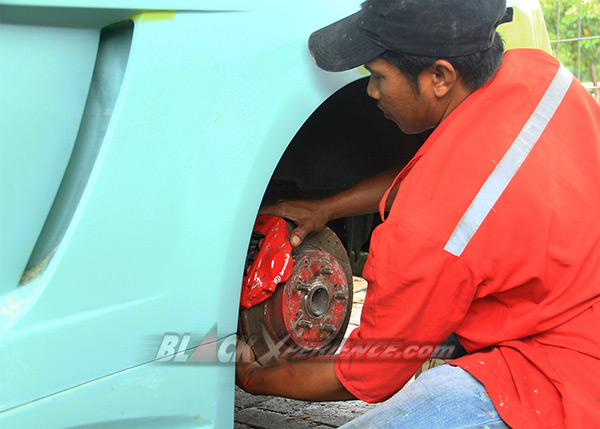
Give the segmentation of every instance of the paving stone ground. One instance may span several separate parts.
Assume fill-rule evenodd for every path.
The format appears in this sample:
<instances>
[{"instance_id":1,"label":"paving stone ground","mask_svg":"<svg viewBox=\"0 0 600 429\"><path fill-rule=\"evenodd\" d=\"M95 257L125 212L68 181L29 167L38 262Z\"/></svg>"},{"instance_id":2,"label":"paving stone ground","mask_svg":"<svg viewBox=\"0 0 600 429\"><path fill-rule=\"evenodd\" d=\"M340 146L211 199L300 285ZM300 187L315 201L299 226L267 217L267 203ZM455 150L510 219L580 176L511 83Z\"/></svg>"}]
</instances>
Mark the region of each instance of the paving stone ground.
<instances>
[{"instance_id":1,"label":"paving stone ground","mask_svg":"<svg viewBox=\"0 0 600 429\"><path fill-rule=\"evenodd\" d=\"M306 402L283 398L267 396L253 396L236 387L236 400L234 429L279 429L336 428L364 413L375 406L361 401L317 402Z\"/></svg>"},{"instance_id":2,"label":"paving stone ground","mask_svg":"<svg viewBox=\"0 0 600 429\"><path fill-rule=\"evenodd\" d=\"M376 406L359 401L320 402L307 402L271 396L253 396L236 387L235 421L233 429L291 429L336 428ZM363 279L354 278L354 291L353 308L346 336L359 325L361 311L366 291L366 283Z\"/></svg>"}]
</instances>

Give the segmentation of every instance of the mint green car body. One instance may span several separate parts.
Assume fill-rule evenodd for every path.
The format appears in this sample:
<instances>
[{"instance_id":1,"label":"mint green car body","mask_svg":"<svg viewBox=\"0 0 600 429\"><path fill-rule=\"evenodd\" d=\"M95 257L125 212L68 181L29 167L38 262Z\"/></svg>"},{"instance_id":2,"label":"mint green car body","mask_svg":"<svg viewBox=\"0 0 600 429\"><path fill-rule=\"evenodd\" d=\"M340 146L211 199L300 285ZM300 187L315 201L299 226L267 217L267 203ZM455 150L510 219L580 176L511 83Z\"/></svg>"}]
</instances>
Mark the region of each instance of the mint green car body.
<instances>
[{"instance_id":1,"label":"mint green car body","mask_svg":"<svg viewBox=\"0 0 600 429\"><path fill-rule=\"evenodd\" d=\"M366 73L360 69L334 74L322 72L312 62L305 46L310 32L357 10L361 1L287 0L219 1L211 0L0 0L0 361L0 427L232 427L233 423L234 371L233 363L173 364L155 358L164 333L192 333L202 339L216 326L219 344L233 340L236 331L241 281L252 225L269 180L286 147L306 120L331 94ZM536 0L522 5L520 29L515 30L514 45L547 47L547 38Z\"/></svg>"}]
</instances>

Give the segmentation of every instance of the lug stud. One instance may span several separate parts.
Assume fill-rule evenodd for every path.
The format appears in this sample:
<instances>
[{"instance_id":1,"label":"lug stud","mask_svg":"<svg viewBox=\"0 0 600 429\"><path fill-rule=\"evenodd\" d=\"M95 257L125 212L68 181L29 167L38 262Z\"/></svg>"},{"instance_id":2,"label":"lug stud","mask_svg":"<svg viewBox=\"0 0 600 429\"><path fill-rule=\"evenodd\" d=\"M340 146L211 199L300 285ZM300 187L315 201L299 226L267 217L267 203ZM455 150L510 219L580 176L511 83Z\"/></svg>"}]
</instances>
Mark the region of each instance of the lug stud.
<instances>
[{"instance_id":1,"label":"lug stud","mask_svg":"<svg viewBox=\"0 0 600 429\"><path fill-rule=\"evenodd\" d=\"M331 324L322 324L321 326L321 330L329 332L334 332L337 328L335 325Z\"/></svg>"},{"instance_id":2,"label":"lug stud","mask_svg":"<svg viewBox=\"0 0 600 429\"><path fill-rule=\"evenodd\" d=\"M305 320L301 320L297 322L297 326L304 328L310 329L313 327L313 323L311 321Z\"/></svg>"},{"instance_id":3,"label":"lug stud","mask_svg":"<svg viewBox=\"0 0 600 429\"><path fill-rule=\"evenodd\" d=\"M341 292L338 292L334 294L335 299L342 300L347 300L348 298L348 297L345 293Z\"/></svg>"},{"instance_id":4,"label":"lug stud","mask_svg":"<svg viewBox=\"0 0 600 429\"><path fill-rule=\"evenodd\" d=\"M307 292L311 289L310 285L300 283L296 286L297 290Z\"/></svg>"}]
</instances>

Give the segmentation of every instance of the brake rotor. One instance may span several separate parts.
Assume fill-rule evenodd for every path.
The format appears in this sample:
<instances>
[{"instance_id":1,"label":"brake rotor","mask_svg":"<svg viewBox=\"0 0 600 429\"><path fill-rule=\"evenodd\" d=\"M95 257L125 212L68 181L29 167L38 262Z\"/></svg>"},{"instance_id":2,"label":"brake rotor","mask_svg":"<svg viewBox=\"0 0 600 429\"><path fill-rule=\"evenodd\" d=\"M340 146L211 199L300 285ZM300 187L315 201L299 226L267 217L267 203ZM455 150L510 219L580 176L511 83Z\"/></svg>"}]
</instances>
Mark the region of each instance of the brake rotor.
<instances>
[{"instance_id":1,"label":"brake rotor","mask_svg":"<svg viewBox=\"0 0 600 429\"><path fill-rule=\"evenodd\" d=\"M272 357L274 344L287 356L293 356L301 352L317 352L325 350L332 353L341 342L349 321L352 304L352 275L350 263L345 248L333 232L327 226L324 230L305 239L303 243L292 251L293 269L287 281L278 285L273 294L266 300L248 309L241 308L239 322L240 335L248 340L259 361L261 356Z\"/></svg>"}]
</instances>

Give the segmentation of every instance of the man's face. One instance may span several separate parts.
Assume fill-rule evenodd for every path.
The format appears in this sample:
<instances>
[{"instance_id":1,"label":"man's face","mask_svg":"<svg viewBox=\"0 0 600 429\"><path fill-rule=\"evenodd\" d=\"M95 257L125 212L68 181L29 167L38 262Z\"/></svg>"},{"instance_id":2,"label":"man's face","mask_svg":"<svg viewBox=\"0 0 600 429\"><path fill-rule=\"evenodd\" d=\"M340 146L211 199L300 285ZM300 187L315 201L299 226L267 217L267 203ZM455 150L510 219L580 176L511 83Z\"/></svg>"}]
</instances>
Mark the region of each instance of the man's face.
<instances>
[{"instance_id":1,"label":"man's face","mask_svg":"<svg viewBox=\"0 0 600 429\"><path fill-rule=\"evenodd\" d=\"M416 134L432 128L438 124L432 119L431 104L431 99L426 91L417 92L401 72L394 66L381 58L377 58L364 65L372 73L366 90L368 95L376 100L378 106L383 112L385 117L395 122L402 131L407 134Z\"/></svg>"}]
</instances>

